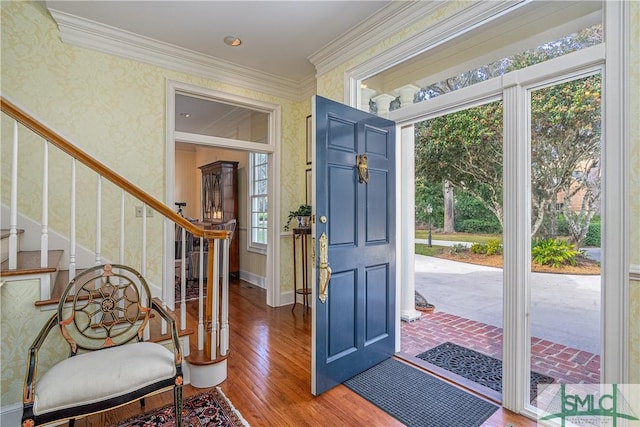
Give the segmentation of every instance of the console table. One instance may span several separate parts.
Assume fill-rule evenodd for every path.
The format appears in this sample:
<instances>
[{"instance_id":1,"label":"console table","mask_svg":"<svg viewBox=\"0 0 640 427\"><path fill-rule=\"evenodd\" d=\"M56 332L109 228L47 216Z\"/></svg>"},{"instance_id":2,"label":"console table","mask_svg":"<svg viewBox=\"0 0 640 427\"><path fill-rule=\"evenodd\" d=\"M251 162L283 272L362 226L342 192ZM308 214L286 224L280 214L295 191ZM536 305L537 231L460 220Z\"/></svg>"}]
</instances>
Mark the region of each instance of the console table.
<instances>
[{"instance_id":1,"label":"console table","mask_svg":"<svg viewBox=\"0 0 640 427\"><path fill-rule=\"evenodd\" d=\"M307 310L309 307L308 296L311 292L308 282L307 236L311 234L311 228L293 228L293 267L294 289L295 290L294 297L294 303L292 307L292 313L295 308L297 303L297 295L302 295L303 299L303 305ZM297 288L297 278L296 241L301 241L301 257L302 288Z\"/></svg>"}]
</instances>

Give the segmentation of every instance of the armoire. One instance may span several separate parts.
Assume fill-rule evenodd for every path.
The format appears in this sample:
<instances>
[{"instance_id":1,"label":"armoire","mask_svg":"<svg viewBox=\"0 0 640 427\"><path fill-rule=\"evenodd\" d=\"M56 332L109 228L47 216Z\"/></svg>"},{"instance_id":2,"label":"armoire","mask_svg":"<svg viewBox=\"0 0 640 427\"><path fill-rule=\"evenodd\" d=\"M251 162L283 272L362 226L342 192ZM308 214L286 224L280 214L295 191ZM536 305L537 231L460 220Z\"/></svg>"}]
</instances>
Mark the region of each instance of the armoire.
<instances>
[{"instance_id":1,"label":"armoire","mask_svg":"<svg viewBox=\"0 0 640 427\"><path fill-rule=\"evenodd\" d=\"M240 273L239 262L238 213L238 162L221 160L208 164L199 167L202 176L201 213L202 222L206 228L223 228L232 221L236 220L235 229L229 248L229 273L236 276Z\"/></svg>"}]
</instances>

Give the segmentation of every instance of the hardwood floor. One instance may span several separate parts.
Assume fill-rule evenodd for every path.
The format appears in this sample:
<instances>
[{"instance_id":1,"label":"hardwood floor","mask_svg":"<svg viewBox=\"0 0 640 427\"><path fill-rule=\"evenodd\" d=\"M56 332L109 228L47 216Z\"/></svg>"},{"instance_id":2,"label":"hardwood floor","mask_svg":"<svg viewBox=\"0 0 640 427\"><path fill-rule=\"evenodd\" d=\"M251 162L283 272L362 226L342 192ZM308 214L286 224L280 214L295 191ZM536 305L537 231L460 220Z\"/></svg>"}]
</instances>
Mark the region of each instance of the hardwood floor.
<instances>
[{"instance_id":1,"label":"hardwood floor","mask_svg":"<svg viewBox=\"0 0 640 427\"><path fill-rule=\"evenodd\" d=\"M292 314L290 306L272 308L265 305L265 290L240 281L234 281L230 286L230 341L231 351L228 363L228 378L219 386L251 426L403 426L401 423L341 384L316 398L310 394L310 350L311 322L310 311L305 314L303 306L298 304ZM143 412L137 402L102 414L97 414L75 422L77 427L109 425ZM536 422L500 408L484 425L489 426L535 426ZM146 411L172 403L172 392L167 392L147 398ZM183 388L186 397L205 391L188 385Z\"/></svg>"}]
</instances>

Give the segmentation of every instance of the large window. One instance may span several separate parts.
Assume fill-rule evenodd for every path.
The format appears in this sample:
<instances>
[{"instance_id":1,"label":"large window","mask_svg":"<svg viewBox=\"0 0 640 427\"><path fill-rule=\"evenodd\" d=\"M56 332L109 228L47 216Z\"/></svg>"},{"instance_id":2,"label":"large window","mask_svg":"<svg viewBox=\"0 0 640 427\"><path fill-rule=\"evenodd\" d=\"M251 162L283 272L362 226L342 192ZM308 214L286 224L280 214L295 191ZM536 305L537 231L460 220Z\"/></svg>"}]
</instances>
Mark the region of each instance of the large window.
<instances>
[{"instance_id":1,"label":"large window","mask_svg":"<svg viewBox=\"0 0 640 427\"><path fill-rule=\"evenodd\" d=\"M268 155L264 153L249 153L249 160L250 167L249 178L249 193L250 221L249 225L250 229L248 234L249 238L248 245L249 249L260 252L265 252L267 247L267 238L268 218L267 214L268 200Z\"/></svg>"}]
</instances>

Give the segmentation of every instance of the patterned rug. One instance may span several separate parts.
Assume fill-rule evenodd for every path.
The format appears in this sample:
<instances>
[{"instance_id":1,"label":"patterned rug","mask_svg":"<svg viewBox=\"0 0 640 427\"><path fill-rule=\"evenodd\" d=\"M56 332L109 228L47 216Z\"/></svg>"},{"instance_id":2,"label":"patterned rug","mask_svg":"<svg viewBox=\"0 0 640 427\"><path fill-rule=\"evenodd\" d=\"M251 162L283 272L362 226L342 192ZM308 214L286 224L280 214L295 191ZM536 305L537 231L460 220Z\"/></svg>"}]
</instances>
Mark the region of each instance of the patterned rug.
<instances>
[{"instance_id":1,"label":"patterned rug","mask_svg":"<svg viewBox=\"0 0 640 427\"><path fill-rule=\"evenodd\" d=\"M449 342L445 342L429 350L417 355L416 357L482 385L500 393L502 392L502 361L484 354L475 351ZM531 371L531 383L530 396L533 401L537 394L537 385L542 384L549 384L554 382L554 378L541 374Z\"/></svg>"},{"instance_id":2,"label":"patterned rug","mask_svg":"<svg viewBox=\"0 0 640 427\"><path fill-rule=\"evenodd\" d=\"M183 400L183 425L193 427L248 427L249 425L226 397L220 388L217 387L206 392ZM175 426L175 416L174 405L171 404L156 410L134 417L117 424L116 427L171 427Z\"/></svg>"},{"instance_id":3,"label":"patterned rug","mask_svg":"<svg viewBox=\"0 0 640 427\"><path fill-rule=\"evenodd\" d=\"M198 299L199 293L199 283L196 279L196 281L186 281L185 292L186 294L185 301L189 301ZM176 303L180 302L181 298L181 282L180 278L176 276L175 285L175 299ZM203 296L206 297L207 293L206 285L207 287L206 280L203 284Z\"/></svg>"}]
</instances>

